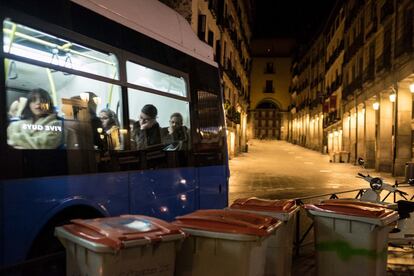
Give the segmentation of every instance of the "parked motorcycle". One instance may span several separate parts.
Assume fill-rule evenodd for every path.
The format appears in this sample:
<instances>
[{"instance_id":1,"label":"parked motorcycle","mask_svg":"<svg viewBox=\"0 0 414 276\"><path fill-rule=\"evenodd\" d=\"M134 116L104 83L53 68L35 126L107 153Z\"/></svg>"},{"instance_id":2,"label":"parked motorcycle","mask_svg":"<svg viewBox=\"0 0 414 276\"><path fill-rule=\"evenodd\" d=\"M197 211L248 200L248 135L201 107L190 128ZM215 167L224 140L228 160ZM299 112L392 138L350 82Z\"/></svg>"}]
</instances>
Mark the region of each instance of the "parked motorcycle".
<instances>
[{"instance_id":1,"label":"parked motorcycle","mask_svg":"<svg viewBox=\"0 0 414 276\"><path fill-rule=\"evenodd\" d=\"M381 192L385 190L393 193L397 193L401 196L409 196L406 192L399 190L397 185L392 185L385 182L379 177L373 177L368 174L358 173L358 177L363 179L370 184L370 188L365 191L360 198L361 201L364 201L382 204L389 208L397 211L399 215L399 219L396 227L390 233L389 240L391 244L398 245L414 245L414 201L406 200L400 200L395 203L390 203L384 202L381 198ZM365 169L364 165L364 161L362 158L358 158L358 164ZM409 184L414 186L414 179L410 179L408 183Z\"/></svg>"}]
</instances>

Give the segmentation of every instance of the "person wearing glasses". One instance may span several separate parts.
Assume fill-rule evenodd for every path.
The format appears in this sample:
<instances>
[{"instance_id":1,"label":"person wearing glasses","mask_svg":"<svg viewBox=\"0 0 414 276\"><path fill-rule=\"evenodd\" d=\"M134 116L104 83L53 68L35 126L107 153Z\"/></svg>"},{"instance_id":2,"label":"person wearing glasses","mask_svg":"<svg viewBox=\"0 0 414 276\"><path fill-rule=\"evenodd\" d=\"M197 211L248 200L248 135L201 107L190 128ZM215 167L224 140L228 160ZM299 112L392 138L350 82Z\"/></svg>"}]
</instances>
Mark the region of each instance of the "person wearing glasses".
<instances>
[{"instance_id":1,"label":"person wearing glasses","mask_svg":"<svg viewBox=\"0 0 414 276\"><path fill-rule=\"evenodd\" d=\"M140 116L137 122L134 123L133 128L132 135L132 139L135 144L136 149L140 150L145 149L150 146L161 144L161 135L160 131L161 131L160 127L156 119L158 112L156 107L151 104L146 104L141 110Z\"/></svg>"},{"instance_id":2,"label":"person wearing glasses","mask_svg":"<svg viewBox=\"0 0 414 276\"><path fill-rule=\"evenodd\" d=\"M170 145L165 149L170 150L182 150L186 149L188 141L188 131L187 127L183 125L183 117L180 112L176 112L170 115L169 125L170 126L161 130L162 139L164 143Z\"/></svg>"}]
</instances>

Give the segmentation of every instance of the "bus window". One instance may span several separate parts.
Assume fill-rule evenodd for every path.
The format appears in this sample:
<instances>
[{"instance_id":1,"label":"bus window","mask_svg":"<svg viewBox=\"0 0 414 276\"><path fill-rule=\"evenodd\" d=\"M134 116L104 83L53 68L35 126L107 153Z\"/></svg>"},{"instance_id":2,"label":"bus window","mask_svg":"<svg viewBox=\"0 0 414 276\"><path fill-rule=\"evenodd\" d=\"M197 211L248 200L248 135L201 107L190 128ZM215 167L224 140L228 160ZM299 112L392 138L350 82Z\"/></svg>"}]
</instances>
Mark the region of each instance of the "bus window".
<instances>
[{"instance_id":1,"label":"bus window","mask_svg":"<svg viewBox=\"0 0 414 276\"><path fill-rule=\"evenodd\" d=\"M186 85L185 81L183 77L178 77L155 70L138 64L127 61L127 79L129 83L152 89L167 93L174 95L183 97L187 97Z\"/></svg>"},{"instance_id":2,"label":"bus window","mask_svg":"<svg viewBox=\"0 0 414 276\"><path fill-rule=\"evenodd\" d=\"M119 150L124 148L122 137L124 126L122 118L121 88L116 85L50 69L14 60L5 59L5 63L11 65L9 75L14 76L6 78L6 95L9 118L9 123L7 131L8 145L17 149L84 149ZM105 118L111 117L113 124L106 124ZM115 128L118 136L118 141L114 142L115 136L112 132Z\"/></svg>"},{"instance_id":3,"label":"bus window","mask_svg":"<svg viewBox=\"0 0 414 276\"><path fill-rule=\"evenodd\" d=\"M189 102L130 88L128 91L129 114L131 129L131 148L145 152L141 158L146 164L141 166L148 168L149 167L181 166L187 164L183 157L179 160L175 160L172 165L168 157L174 154L167 152L181 152L174 155L185 155L190 147L190 123ZM152 122L149 127L146 127L147 122Z\"/></svg>"},{"instance_id":4,"label":"bus window","mask_svg":"<svg viewBox=\"0 0 414 276\"><path fill-rule=\"evenodd\" d=\"M197 130L201 139L201 143L209 143L220 142L223 135L223 129L220 123L220 112L219 108L221 108L219 99L218 95L208 92L204 91L197 91L198 109L198 124L199 126Z\"/></svg>"},{"instance_id":5,"label":"bus window","mask_svg":"<svg viewBox=\"0 0 414 276\"><path fill-rule=\"evenodd\" d=\"M66 40L13 22L9 20L3 20L3 52L42 62L97 75L112 79L119 79L118 68L118 62L114 54L100 52Z\"/></svg>"}]
</instances>

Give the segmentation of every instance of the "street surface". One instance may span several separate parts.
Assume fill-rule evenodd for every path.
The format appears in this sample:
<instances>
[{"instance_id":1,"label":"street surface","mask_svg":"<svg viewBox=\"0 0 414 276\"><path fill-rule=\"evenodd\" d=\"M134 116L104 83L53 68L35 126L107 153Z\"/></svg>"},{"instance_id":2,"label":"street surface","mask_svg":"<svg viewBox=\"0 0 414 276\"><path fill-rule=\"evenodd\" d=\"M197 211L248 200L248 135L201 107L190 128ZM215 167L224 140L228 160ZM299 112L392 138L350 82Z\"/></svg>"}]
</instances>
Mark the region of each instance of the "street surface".
<instances>
[{"instance_id":1,"label":"street surface","mask_svg":"<svg viewBox=\"0 0 414 276\"><path fill-rule=\"evenodd\" d=\"M253 196L270 199L302 198L315 196L315 198L302 200L306 203L328 198L333 193L337 194L339 198L355 197L357 191L345 194L338 193L355 189L369 188L369 183L356 177L358 172L383 178L388 183L394 183L395 179L389 174L376 172L372 170L367 171L359 166L347 163L329 163L329 155L322 155L321 153L282 141L250 140L248 153L244 153L230 160L229 205L237 198L244 198ZM390 246L388 253L387 275L414 275L414 253L412 246L400 248ZM313 228L301 243L299 256L294 254L292 270L292 276L316 275L316 270L313 243ZM311 219L300 210L300 237L304 237L304 231L311 225ZM410 199L413 194L413 187L402 188L409 193ZM393 200L391 196L387 198L388 203ZM385 196L387 192L383 190L381 197ZM397 180L402 181L403 177ZM317 195L325 195L320 197Z\"/></svg>"},{"instance_id":2,"label":"street surface","mask_svg":"<svg viewBox=\"0 0 414 276\"><path fill-rule=\"evenodd\" d=\"M248 153L244 153L230 160L230 170L231 174L229 188L229 203L232 203L235 199L254 196L263 198L276 199L296 198L317 195L327 193L336 193L340 191L362 188L369 188L369 184L365 181L356 177L357 172L367 173L364 169L349 163L329 163L329 155L324 155L316 151L311 150L283 141L249 140L249 146ZM380 176L388 183L392 183L395 181L390 174L380 173L370 170L369 173L373 176Z\"/></svg>"}]
</instances>

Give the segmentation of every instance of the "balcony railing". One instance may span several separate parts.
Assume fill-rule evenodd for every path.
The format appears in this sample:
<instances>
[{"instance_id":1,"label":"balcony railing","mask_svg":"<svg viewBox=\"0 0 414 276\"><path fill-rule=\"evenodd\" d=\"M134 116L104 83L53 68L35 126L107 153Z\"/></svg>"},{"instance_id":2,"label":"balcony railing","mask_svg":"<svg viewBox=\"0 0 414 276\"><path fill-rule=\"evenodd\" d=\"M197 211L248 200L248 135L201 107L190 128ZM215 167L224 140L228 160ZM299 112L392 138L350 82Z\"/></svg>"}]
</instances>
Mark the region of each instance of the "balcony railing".
<instances>
[{"instance_id":1,"label":"balcony railing","mask_svg":"<svg viewBox=\"0 0 414 276\"><path fill-rule=\"evenodd\" d=\"M333 94L342 84L342 76L337 76L334 82L331 83L331 85L326 87L326 91L325 98L326 98Z\"/></svg>"},{"instance_id":2,"label":"balcony railing","mask_svg":"<svg viewBox=\"0 0 414 276\"><path fill-rule=\"evenodd\" d=\"M384 70L388 71L391 67L391 48L384 48L384 52L381 55L376 61L377 67L376 66L376 71L377 73L382 71Z\"/></svg>"},{"instance_id":3,"label":"balcony railing","mask_svg":"<svg viewBox=\"0 0 414 276\"><path fill-rule=\"evenodd\" d=\"M296 108L297 112L301 111L303 109L307 106L307 100L304 101L297 106Z\"/></svg>"},{"instance_id":4,"label":"balcony railing","mask_svg":"<svg viewBox=\"0 0 414 276\"><path fill-rule=\"evenodd\" d=\"M266 87L263 89L263 93L274 93L275 92L273 87Z\"/></svg>"},{"instance_id":5,"label":"balcony railing","mask_svg":"<svg viewBox=\"0 0 414 276\"><path fill-rule=\"evenodd\" d=\"M240 124L240 120L241 116L240 117L240 112L239 112L232 106L226 111L226 115L227 119L236 124Z\"/></svg>"},{"instance_id":6,"label":"balcony railing","mask_svg":"<svg viewBox=\"0 0 414 276\"><path fill-rule=\"evenodd\" d=\"M338 46L334 51L332 55L329 57L328 61L325 65L325 70L328 70L330 67L332 65L339 55L344 48L344 42L342 39L340 43Z\"/></svg>"},{"instance_id":7,"label":"balcony railing","mask_svg":"<svg viewBox=\"0 0 414 276\"><path fill-rule=\"evenodd\" d=\"M413 37L414 35L412 23L411 25L408 24L403 26L403 35L398 39L397 39L395 47L395 57L398 57L405 53L409 53L413 51Z\"/></svg>"},{"instance_id":8,"label":"balcony railing","mask_svg":"<svg viewBox=\"0 0 414 276\"><path fill-rule=\"evenodd\" d=\"M377 24L378 19L375 15L372 20L370 25L367 27L365 37L366 40L373 34L377 31L377 27L378 23Z\"/></svg>"},{"instance_id":9,"label":"balcony railing","mask_svg":"<svg viewBox=\"0 0 414 276\"><path fill-rule=\"evenodd\" d=\"M240 92L242 88L241 83L241 79L238 75L236 71L232 65L231 62L228 61L226 65L227 65L227 69L226 66L223 69L221 66L221 70L225 72L230 80L236 88L237 88Z\"/></svg>"},{"instance_id":10,"label":"balcony railing","mask_svg":"<svg viewBox=\"0 0 414 276\"><path fill-rule=\"evenodd\" d=\"M314 108L318 107L318 105L322 104L322 102L321 98L318 97L314 99L309 103L309 108L312 109L316 109Z\"/></svg>"},{"instance_id":11,"label":"balcony railing","mask_svg":"<svg viewBox=\"0 0 414 276\"><path fill-rule=\"evenodd\" d=\"M363 45L363 39L364 35L362 31L355 39L351 45L345 50L344 59L344 64L348 63L350 60L357 52Z\"/></svg>"},{"instance_id":12,"label":"balcony railing","mask_svg":"<svg viewBox=\"0 0 414 276\"><path fill-rule=\"evenodd\" d=\"M386 0L386 1L382 7L381 6L380 19L381 25L383 22L388 16L393 14L394 12L394 0Z\"/></svg>"},{"instance_id":13,"label":"balcony railing","mask_svg":"<svg viewBox=\"0 0 414 276\"><path fill-rule=\"evenodd\" d=\"M375 65L372 61L372 63L368 64L367 68L363 71L363 82L370 81L374 80L375 70Z\"/></svg>"},{"instance_id":14,"label":"balcony railing","mask_svg":"<svg viewBox=\"0 0 414 276\"><path fill-rule=\"evenodd\" d=\"M323 123L324 128L325 128L339 121L340 119L339 114L337 110L329 112L327 115L324 116Z\"/></svg>"},{"instance_id":15,"label":"balcony railing","mask_svg":"<svg viewBox=\"0 0 414 276\"><path fill-rule=\"evenodd\" d=\"M361 75L357 77L348 85L344 86L342 95L342 99L347 100L348 96L353 96L354 91L362 88L362 77Z\"/></svg>"}]
</instances>

